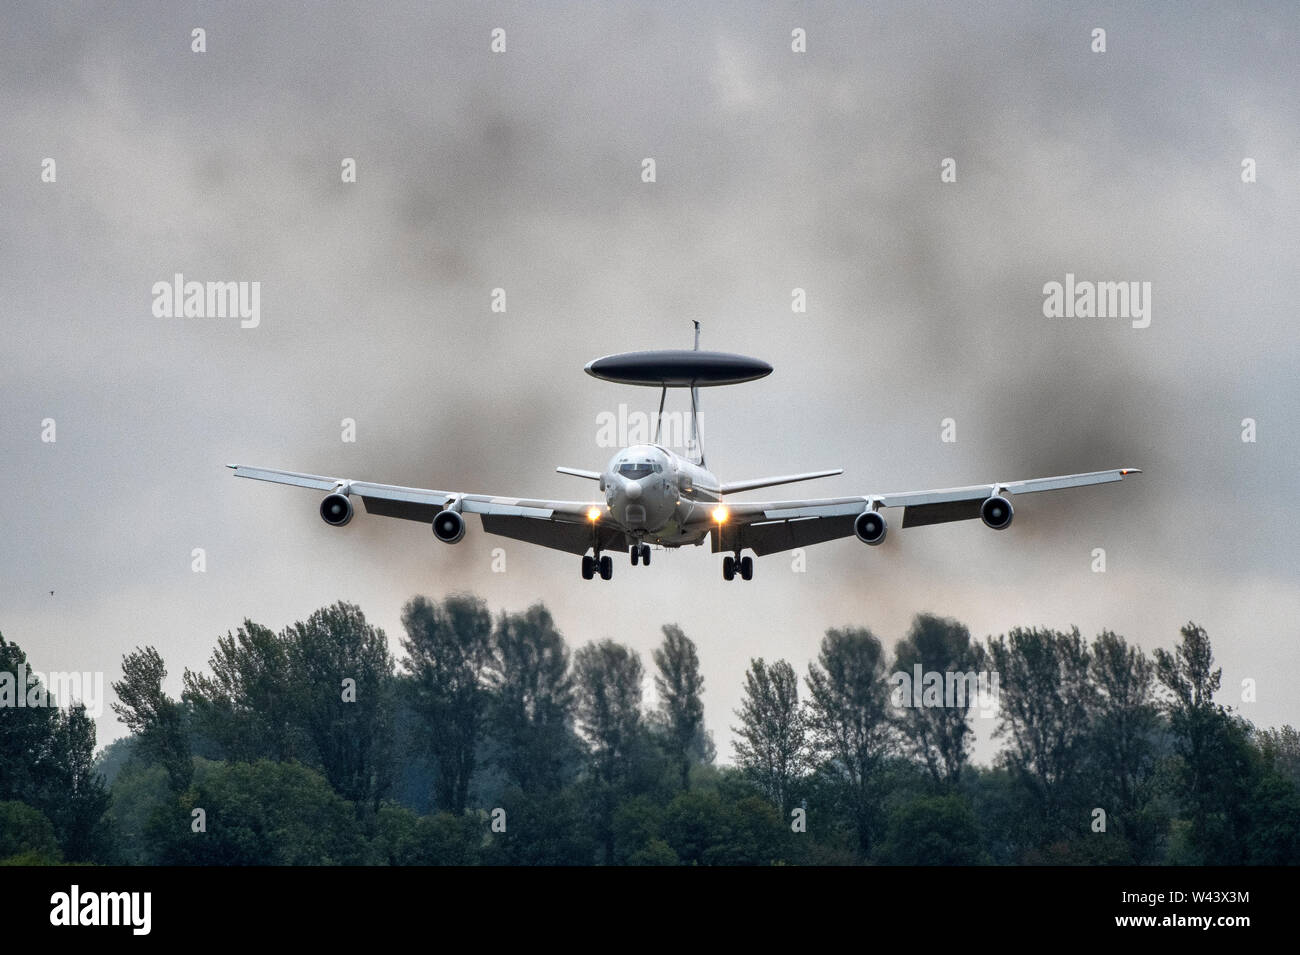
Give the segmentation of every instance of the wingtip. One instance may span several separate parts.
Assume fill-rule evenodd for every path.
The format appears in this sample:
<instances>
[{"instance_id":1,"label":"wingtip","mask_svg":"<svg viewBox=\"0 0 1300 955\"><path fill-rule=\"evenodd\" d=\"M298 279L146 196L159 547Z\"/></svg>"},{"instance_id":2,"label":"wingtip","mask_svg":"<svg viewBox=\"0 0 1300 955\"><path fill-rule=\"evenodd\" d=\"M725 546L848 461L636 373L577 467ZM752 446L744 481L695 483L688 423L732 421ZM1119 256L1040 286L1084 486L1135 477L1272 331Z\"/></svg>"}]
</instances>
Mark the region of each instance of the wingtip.
<instances>
[{"instance_id":1,"label":"wingtip","mask_svg":"<svg viewBox=\"0 0 1300 955\"><path fill-rule=\"evenodd\" d=\"M1120 469L1121 476L1127 476L1131 474L1139 474L1143 473L1142 469L1132 468Z\"/></svg>"},{"instance_id":2,"label":"wingtip","mask_svg":"<svg viewBox=\"0 0 1300 955\"><path fill-rule=\"evenodd\" d=\"M233 464L226 464L225 466L230 469L237 469L239 465Z\"/></svg>"}]
</instances>

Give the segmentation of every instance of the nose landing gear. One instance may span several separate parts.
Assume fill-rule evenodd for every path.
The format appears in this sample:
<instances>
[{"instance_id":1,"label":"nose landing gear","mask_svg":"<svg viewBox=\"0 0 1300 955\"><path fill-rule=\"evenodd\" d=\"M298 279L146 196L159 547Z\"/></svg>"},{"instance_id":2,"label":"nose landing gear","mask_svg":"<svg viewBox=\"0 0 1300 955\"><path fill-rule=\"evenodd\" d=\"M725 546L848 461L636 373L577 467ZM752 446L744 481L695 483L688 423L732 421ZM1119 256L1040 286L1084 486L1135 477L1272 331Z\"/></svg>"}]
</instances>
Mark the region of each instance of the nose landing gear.
<instances>
[{"instance_id":1,"label":"nose landing gear","mask_svg":"<svg viewBox=\"0 0 1300 955\"><path fill-rule=\"evenodd\" d=\"M651 550L649 544L631 544L630 551L631 566L636 566L639 562L649 567L651 560Z\"/></svg>"}]
</instances>

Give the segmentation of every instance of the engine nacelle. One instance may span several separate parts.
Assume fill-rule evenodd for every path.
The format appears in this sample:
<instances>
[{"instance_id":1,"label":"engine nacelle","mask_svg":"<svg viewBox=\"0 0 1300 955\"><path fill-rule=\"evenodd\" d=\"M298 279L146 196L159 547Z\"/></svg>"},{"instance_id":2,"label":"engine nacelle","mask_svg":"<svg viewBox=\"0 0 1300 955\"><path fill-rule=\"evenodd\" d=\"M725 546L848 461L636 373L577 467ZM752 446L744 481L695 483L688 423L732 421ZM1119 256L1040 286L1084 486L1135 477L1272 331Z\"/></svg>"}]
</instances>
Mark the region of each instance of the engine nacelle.
<instances>
[{"instance_id":1,"label":"engine nacelle","mask_svg":"<svg viewBox=\"0 0 1300 955\"><path fill-rule=\"evenodd\" d=\"M887 532L887 524L884 517L878 511L865 511L854 520L854 530L859 539L868 545L875 546L883 542Z\"/></svg>"},{"instance_id":2,"label":"engine nacelle","mask_svg":"<svg viewBox=\"0 0 1300 955\"><path fill-rule=\"evenodd\" d=\"M457 543L465 536L466 526L463 516L459 513L451 510L442 510L434 518L432 524L433 533L438 540L444 543L451 544Z\"/></svg>"},{"instance_id":3,"label":"engine nacelle","mask_svg":"<svg viewBox=\"0 0 1300 955\"><path fill-rule=\"evenodd\" d=\"M324 498L320 507L320 513L323 520L328 524L339 527L346 525L352 518L354 511L353 506L348 496L340 493L332 493Z\"/></svg>"},{"instance_id":4,"label":"engine nacelle","mask_svg":"<svg viewBox=\"0 0 1300 955\"><path fill-rule=\"evenodd\" d=\"M983 502L980 509L980 517L988 527L997 530L1007 529L1012 522L1014 512L1010 501L1000 496L992 496Z\"/></svg>"}]
</instances>

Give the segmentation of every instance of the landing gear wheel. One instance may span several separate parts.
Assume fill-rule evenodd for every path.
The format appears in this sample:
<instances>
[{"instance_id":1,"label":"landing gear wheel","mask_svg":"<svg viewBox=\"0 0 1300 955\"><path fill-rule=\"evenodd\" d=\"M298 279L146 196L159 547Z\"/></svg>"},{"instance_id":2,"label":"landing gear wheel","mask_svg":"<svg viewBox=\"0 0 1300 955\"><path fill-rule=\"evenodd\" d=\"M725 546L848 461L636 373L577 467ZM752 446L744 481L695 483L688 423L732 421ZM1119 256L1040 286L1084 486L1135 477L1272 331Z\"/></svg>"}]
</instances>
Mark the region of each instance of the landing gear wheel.
<instances>
[{"instance_id":1,"label":"landing gear wheel","mask_svg":"<svg viewBox=\"0 0 1300 955\"><path fill-rule=\"evenodd\" d=\"M642 553L640 545L632 545L630 549L631 566L637 566Z\"/></svg>"},{"instance_id":2,"label":"landing gear wheel","mask_svg":"<svg viewBox=\"0 0 1300 955\"><path fill-rule=\"evenodd\" d=\"M595 568L595 560L590 556L584 555L582 559L582 579L589 580L593 579Z\"/></svg>"},{"instance_id":3,"label":"landing gear wheel","mask_svg":"<svg viewBox=\"0 0 1300 955\"><path fill-rule=\"evenodd\" d=\"M729 581L734 580L736 569L736 559L731 555L726 555L723 560L723 574L724 580Z\"/></svg>"},{"instance_id":4,"label":"landing gear wheel","mask_svg":"<svg viewBox=\"0 0 1300 955\"><path fill-rule=\"evenodd\" d=\"M599 558L599 569L600 575L603 580L609 580L612 578L613 566L612 558L607 555Z\"/></svg>"},{"instance_id":5,"label":"landing gear wheel","mask_svg":"<svg viewBox=\"0 0 1300 955\"><path fill-rule=\"evenodd\" d=\"M740 574L743 580L748 581L752 579L753 573L753 560L751 556L745 556L739 560L738 567Z\"/></svg>"},{"instance_id":6,"label":"landing gear wheel","mask_svg":"<svg viewBox=\"0 0 1300 955\"><path fill-rule=\"evenodd\" d=\"M651 550L650 545L646 544L640 545L641 553L641 561L644 566L649 566L651 562Z\"/></svg>"}]
</instances>

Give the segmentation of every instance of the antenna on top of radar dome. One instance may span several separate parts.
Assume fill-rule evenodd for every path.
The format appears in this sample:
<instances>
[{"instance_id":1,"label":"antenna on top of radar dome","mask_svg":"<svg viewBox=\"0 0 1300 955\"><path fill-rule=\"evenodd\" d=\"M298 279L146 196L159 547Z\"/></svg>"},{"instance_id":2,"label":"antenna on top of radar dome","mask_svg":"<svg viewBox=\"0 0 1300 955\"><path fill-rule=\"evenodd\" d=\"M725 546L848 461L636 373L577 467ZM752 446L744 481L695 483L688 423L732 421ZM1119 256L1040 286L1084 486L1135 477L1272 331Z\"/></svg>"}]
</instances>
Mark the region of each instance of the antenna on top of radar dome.
<instances>
[{"instance_id":1,"label":"antenna on top of radar dome","mask_svg":"<svg viewBox=\"0 0 1300 955\"><path fill-rule=\"evenodd\" d=\"M688 450L697 456L699 465L705 467L705 461L700 434L698 417L699 411L699 403L698 386L693 382L691 388L692 413L691 418L691 432L688 446ZM700 322L697 320L693 322L695 336L694 351L698 352L700 347L700 337L701 329ZM661 415L662 413L662 399L661 401ZM666 388L663 393L666 395Z\"/></svg>"}]
</instances>

